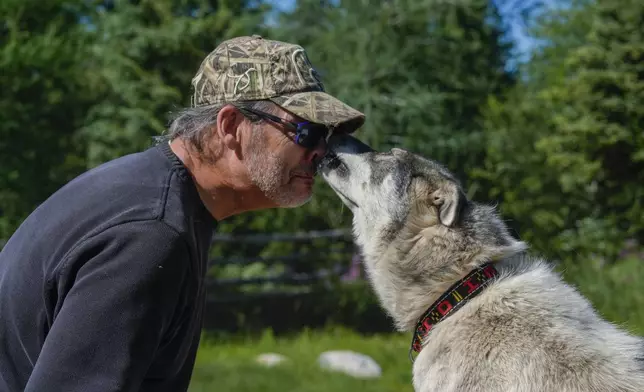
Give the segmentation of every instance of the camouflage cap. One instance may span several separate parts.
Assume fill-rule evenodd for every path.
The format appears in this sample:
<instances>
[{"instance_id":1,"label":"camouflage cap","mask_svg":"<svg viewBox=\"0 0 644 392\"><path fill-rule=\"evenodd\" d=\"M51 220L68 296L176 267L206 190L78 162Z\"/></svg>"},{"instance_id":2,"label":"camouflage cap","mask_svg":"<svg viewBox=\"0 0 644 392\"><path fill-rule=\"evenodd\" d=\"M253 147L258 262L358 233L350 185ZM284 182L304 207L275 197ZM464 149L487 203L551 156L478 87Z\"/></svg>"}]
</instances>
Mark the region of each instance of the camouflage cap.
<instances>
[{"instance_id":1,"label":"camouflage cap","mask_svg":"<svg viewBox=\"0 0 644 392\"><path fill-rule=\"evenodd\" d=\"M194 92L191 105L196 106L240 102L252 100L270 100L287 110L308 121L324 124L342 131L351 133L364 124L364 114L326 93L318 75L302 46L279 41L265 39L257 35L232 38L218 45L204 60L192 81Z\"/></svg>"}]
</instances>

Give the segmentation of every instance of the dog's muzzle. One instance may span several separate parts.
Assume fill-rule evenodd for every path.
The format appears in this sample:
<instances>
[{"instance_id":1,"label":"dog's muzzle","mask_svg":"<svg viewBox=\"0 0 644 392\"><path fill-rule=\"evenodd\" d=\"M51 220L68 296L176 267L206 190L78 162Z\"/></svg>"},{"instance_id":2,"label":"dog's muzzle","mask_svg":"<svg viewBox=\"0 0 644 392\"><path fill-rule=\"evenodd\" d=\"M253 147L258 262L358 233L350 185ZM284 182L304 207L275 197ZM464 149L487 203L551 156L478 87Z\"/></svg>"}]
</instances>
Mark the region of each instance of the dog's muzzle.
<instances>
[{"instance_id":1,"label":"dog's muzzle","mask_svg":"<svg viewBox=\"0 0 644 392\"><path fill-rule=\"evenodd\" d=\"M338 156L332 151L330 151L318 161L316 167L318 172L325 169L333 170L340 166L341 162Z\"/></svg>"},{"instance_id":2,"label":"dog's muzzle","mask_svg":"<svg viewBox=\"0 0 644 392\"><path fill-rule=\"evenodd\" d=\"M375 151L371 147L361 141L350 135L346 134L334 134L329 138L328 143L328 151L332 153L339 154L358 154L371 152Z\"/></svg>"}]
</instances>

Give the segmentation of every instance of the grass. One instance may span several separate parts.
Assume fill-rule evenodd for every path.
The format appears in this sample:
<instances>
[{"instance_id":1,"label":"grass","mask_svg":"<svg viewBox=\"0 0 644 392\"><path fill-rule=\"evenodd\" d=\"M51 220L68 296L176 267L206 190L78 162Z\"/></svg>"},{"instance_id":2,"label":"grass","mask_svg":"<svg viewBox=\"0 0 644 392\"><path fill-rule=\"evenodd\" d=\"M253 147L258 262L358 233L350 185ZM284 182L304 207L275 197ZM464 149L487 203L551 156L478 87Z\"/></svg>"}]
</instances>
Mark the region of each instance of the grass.
<instances>
[{"instance_id":1,"label":"grass","mask_svg":"<svg viewBox=\"0 0 644 392\"><path fill-rule=\"evenodd\" d=\"M413 391L411 384L411 365L407 355L410 339L409 334L385 334L366 337L342 328L335 328L322 331L305 331L291 338L276 338L269 332L256 339L215 340L206 338L200 348L189 392L233 391L246 392L271 392L296 391L300 392L345 391L357 392L366 391L376 392L385 391ZM382 368L382 377L375 379L357 379L340 373L322 369L317 365L317 357L326 350L352 350L371 356ZM257 355L267 352L274 352L286 356L290 360L270 369L254 362Z\"/></svg>"},{"instance_id":2,"label":"grass","mask_svg":"<svg viewBox=\"0 0 644 392\"><path fill-rule=\"evenodd\" d=\"M599 261L590 261L582 266L578 265L564 265L561 269L566 280L576 286L580 292L589 298L601 316L615 323L622 328L633 333L644 336L644 260L637 258L629 258L603 267Z\"/></svg>"},{"instance_id":3,"label":"grass","mask_svg":"<svg viewBox=\"0 0 644 392\"><path fill-rule=\"evenodd\" d=\"M260 391L267 392L287 391L310 392L333 391L337 392L386 391L413 391L411 384L411 365L407 356L410 339L409 334L386 334L371 336L363 336L342 328L334 328L321 331L305 331L295 336L275 338L269 331L259 338L245 338L239 337L212 339L205 336L199 352L189 392L229 391L250 392ZM600 315L635 334L644 335L644 261L632 258L612 265L602 266L594 261L582 265L566 265L561 268L565 278L590 299ZM339 373L322 370L317 364L317 356L326 350L343 350L347 349L367 354L376 360L382 368L382 378L361 380ZM265 352L275 352L286 356L290 361L273 368L266 368L254 362L254 357Z\"/></svg>"}]
</instances>

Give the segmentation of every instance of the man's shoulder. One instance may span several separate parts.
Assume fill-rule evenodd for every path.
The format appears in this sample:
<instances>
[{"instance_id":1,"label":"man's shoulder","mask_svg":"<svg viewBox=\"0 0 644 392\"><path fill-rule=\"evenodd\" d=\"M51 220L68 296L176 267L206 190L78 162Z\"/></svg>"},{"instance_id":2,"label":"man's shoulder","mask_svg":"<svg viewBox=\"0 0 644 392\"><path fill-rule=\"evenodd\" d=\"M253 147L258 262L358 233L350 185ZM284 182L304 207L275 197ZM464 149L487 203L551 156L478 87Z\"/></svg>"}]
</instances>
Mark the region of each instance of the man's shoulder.
<instances>
[{"instance_id":1,"label":"man's shoulder","mask_svg":"<svg viewBox=\"0 0 644 392\"><path fill-rule=\"evenodd\" d=\"M103 187L112 189L117 188L121 191L139 191L136 189L157 185L163 186L165 180L174 168L169 159L163 155L162 149L157 146L153 146L143 151L125 155L103 163L84 172L62 187L60 191L77 188L90 189Z\"/></svg>"},{"instance_id":2,"label":"man's shoulder","mask_svg":"<svg viewBox=\"0 0 644 392\"><path fill-rule=\"evenodd\" d=\"M177 174L178 169L164 154L159 146L153 146L145 151L129 154L104 163L83 173L59 189L52 197L60 193L64 197L81 198L90 203L94 201L106 202L113 207L124 206L146 203L155 203L170 187L178 185L170 183L170 177Z\"/></svg>"},{"instance_id":3,"label":"man's shoulder","mask_svg":"<svg viewBox=\"0 0 644 392\"><path fill-rule=\"evenodd\" d=\"M91 170L76 178L60 189L34 210L22 223L3 248L3 256L13 259L18 265L28 259L34 262L55 265L81 243L99 233L113 234L117 238L124 238L132 234L110 228L144 226L143 232L137 234L139 239L145 239L146 224L133 222L147 222L154 227L163 224L187 240L191 253L206 246L201 242L207 242L215 224L201 203L196 189L186 169L166 146L154 146L147 150L110 161Z\"/></svg>"},{"instance_id":4,"label":"man's shoulder","mask_svg":"<svg viewBox=\"0 0 644 392\"><path fill-rule=\"evenodd\" d=\"M76 242L92 234L122 223L149 220L165 220L166 207L170 193L181 194L182 190L176 188L186 185L172 180L178 170L157 145L144 151L124 156L105 163L82 174L59 189L40 205L28 216L14 235L38 239L32 246L53 240L58 242L59 246L65 248L68 241ZM180 209L172 213L179 216L174 221L179 221L184 213ZM180 225L174 224L175 229L181 230Z\"/></svg>"},{"instance_id":5,"label":"man's shoulder","mask_svg":"<svg viewBox=\"0 0 644 392\"><path fill-rule=\"evenodd\" d=\"M38 208L45 210L44 216L56 219L60 214L60 219L71 218L77 221L83 217L78 214L88 217L94 215L96 220L101 220L106 223L116 220L131 220L154 219L160 214L160 201L169 184L168 179L172 174L172 165L153 147L142 152L131 154L109 161L87 171L63 186ZM61 214L55 212L61 210Z\"/></svg>"}]
</instances>

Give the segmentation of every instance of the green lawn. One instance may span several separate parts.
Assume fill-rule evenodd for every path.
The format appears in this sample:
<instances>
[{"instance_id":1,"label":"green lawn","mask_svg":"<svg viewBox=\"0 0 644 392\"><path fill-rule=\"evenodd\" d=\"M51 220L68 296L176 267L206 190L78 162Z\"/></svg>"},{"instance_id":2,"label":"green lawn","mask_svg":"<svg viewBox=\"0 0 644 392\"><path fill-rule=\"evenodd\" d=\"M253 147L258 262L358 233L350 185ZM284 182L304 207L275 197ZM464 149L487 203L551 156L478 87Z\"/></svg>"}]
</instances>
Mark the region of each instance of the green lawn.
<instances>
[{"instance_id":1,"label":"green lawn","mask_svg":"<svg viewBox=\"0 0 644 392\"><path fill-rule=\"evenodd\" d=\"M637 258L629 258L612 265L601 266L599 261L589 261L582 266L578 265L564 266L562 270L567 281L572 282L593 304L601 316L616 323L621 327L631 332L644 336L644 260Z\"/></svg>"},{"instance_id":2,"label":"green lawn","mask_svg":"<svg viewBox=\"0 0 644 392\"><path fill-rule=\"evenodd\" d=\"M306 331L294 337L286 338L274 338L269 332L259 339L239 338L214 340L205 338L200 349L191 385L190 392L222 392L226 391L253 392L296 391L300 392L329 391L339 392L384 391L413 391L411 384L411 365L407 355L411 336L407 334L388 334L366 337L341 329L314 332ZM588 262L581 268L572 266L564 268L566 279L576 285L593 303L603 316L632 332L644 336L644 260L630 259L609 267L601 267L596 263ZM325 350L352 350L369 355L381 365L383 373L380 379L360 380L342 374L321 370L317 364L317 356ZM263 352L275 352L290 358L289 362L273 368L266 368L254 363L254 357Z\"/></svg>"},{"instance_id":3,"label":"green lawn","mask_svg":"<svg viewBox=\"0 0 644 392\"><path fill-rule=\"evenodd\" d=\"M408 351L410 336L406 334L386 334L369 337L365 337L343 329L335 329L325 331L313 332L305 331L293 338L274 338L269 332L259 339L232 342L205 340L200 349L189 392L222 392L226 391L259 392L296 391L300 392L335 391L339 392L346 391L356 392L365 391L413 391L411 384L411 364L408 358ZM322 370L317 363L317 356L326 350L352 350L371 356L382 367L382 376L377 379L356 379L341 373ZM288 357L289 361L272 368L267 368L253 362L256 355L265 352L274 352Z\"/></svg>"}]
</instances>

